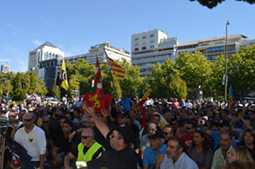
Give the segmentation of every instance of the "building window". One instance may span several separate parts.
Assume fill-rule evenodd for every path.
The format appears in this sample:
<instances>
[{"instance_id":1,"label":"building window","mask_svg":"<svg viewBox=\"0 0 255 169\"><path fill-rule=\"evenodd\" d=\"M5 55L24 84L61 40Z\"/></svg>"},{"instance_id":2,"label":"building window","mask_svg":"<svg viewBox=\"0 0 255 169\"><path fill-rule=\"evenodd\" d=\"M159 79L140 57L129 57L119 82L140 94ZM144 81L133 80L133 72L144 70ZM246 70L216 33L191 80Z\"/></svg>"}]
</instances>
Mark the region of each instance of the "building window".
<instances>
[{"instance_id":1,"label":"building window","mask_svg":"<svg viewBox=\"0 0 255 169\"><path fill-rule=\"evenodd\" d=\"M153 38L154 36L154 34L151 34L150 37Z\"/></svg>"},{"instance_id":2,"label":"building window","mask_svg":"<svg viewBox=\"0 0 255 169\"><path fill-rule=\"evenodd\" d=\"M135 46L139 46L139 43L137 42L136 41Z\"/></svg>"},{"instance_id":3,"label":"building window","mask_svg":"<svg viewBox=\"0 0 255 169\"><path fill-rule=\"evenodd\" d=\"M146 39L146 36L143 36L142 39Z\"/></svg>"},{"instance_id":4,"label":"building window","mask_svg":"<svg viewBox=\"0 0 255 169\"><path fill-rule=\"evenodd\" d=\"M136 36L135 41L138 41L140 39L137 37Z\"/></svg>"},{"instance_id":5,"label":"building window","mask_svg":"<svg viewBox=\"0 0 255 169\"><path fill-rule=\"evenodd\" d=\"M145 50L146 48L146 46L142 47L142 50Z\"/></svg>"},{"instance_id":6,"label":"building window","mask_svg":"<svg viewBox=\"0 0 255 169\"><path fill-rule=\"evenodd\" d=\"M146 41L144 41L143 40L142 45L146 45Z\"/></svg>"},{"instance_id":7,"label":"building window","mask_svg":"<svg viewBox=\"0 0 255 169\"><path fill-rule=\"evenodd\" d=\"M154 49L154 45L152 45L151 44L150 49Z\"/></svg>"},{"instance_id":8,"label":"building window","mask_svg":"<svg viewBox=\"0 0 255 169\"><path fill-rule=\"evenodd\" d=\"M150 43L154 43L154 40L150 40Z\"/></svg>"},{"instance_id":9,"label":"building window","mask_svg":"<svg viewBox=\"0 0 255 169\"><path fill-rule=\"evenodd\" d=\"M135 48L134 51L138 51L139 49L140 48Z\"/></svg>"}]
</instances>

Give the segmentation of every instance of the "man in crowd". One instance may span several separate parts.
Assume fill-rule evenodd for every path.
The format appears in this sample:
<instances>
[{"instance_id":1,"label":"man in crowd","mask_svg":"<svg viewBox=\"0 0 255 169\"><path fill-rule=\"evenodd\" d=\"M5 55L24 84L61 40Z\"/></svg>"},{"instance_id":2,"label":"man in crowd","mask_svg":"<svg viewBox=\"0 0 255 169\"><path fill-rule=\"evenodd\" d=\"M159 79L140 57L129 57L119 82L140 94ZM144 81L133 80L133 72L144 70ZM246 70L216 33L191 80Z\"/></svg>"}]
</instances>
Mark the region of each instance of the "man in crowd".
<instances>
[{"instance_id":1,"label":"man in crowd","mask_svg":"<svg viewBox=\"0 0 255 169\"><path fill-rule=\"evenodd\" d=\"M202 124L198 123L198 125L201 130L202 131L213 138L214 142L214 150L217 150L220 146L219 138L220 138L221 133L225 132L229 132L230 130L230 123L226 120L222 120L219 125L219 131L211 131L205 128ZM235 146L236 144L236 142L234 138L231 139L233 139L232 146Z\"/></svg>"},{"instance_id":2,"label":"man in crowd","mask_svg":"<svg viewBox=\"0 0 255 169\"><path fill-rule=\"evenodd\" d=\"M167 144L170 138L172 138L174 135L173 128L169 125L165 126L163 129L164 143L164 144L168 145Z\"/></svg>"},{"instance_id":3,"label":"man in crowd","mask_svg":"<svg viewBox=\"0 0 255 169\"><path fill-rule=\"evenodd\" d=\"M76 167L78 168L85 167L84 162L87 162L93 160L91 159L96 159L96 158L101 152L105 150L103 146L98 143L94 140L94 131L90 128L86 128L88 129L84 129L81 135L81 142L78 146L65 156L64 161L64 163L65 169L71 169L70 162L70 160L77 158L76 163Z\"/></svg>"},{"instance_id":4,"label":"man in crowd","mask_svg":"<svg viewBox=\"0 0 255 169\"><path fill-rule=\"evenodd\" d=\"M78 128L81 128L86 127L86 123L87 119L86 115L81 113L81 109L79 108L75 108L73 114L75 118L74 117L74 121Z\"/></svg>"},{"instance_id":5,"label":"man in crowd","mask_svg":"<svg viewBox=\"0 0 255 169\"><path fill-rule=\"evenodd\" d=\"M125 92L123 92L121 101L120 102L122 105L122 110L125 111L129 111L131 108L131 104L134 105L135 105L133 101L129 98L127 96Z\"/></svg>"},{"instance_id":6,"label":"man in crowd","mask_svg":"<svg viewBox=\"0 0 255 169\"><path fill-rule=\"evenodd\" d=\"M153 169L153 168L155 164L155 159L157 156L157 155L161 154L165 155L166 153L166 145L162 143L164 143L163 135L162 132L158 131L154 131L149 137L150 141L150 146L145 149L143 155L143 169Z\"/></svg>"},{"instance_id":7,"label":"man in crowd","mask_svg":"<svg viewBox=\"0 0 255 169\"><path fill-rule=\"evenodd\" d=\"M110 150L102 152L96 159L92 160L87 163L87 167L82 168L84 169L105 168L114 169L136 169L138 168L138 164L135 155L133 151L130 147L129 145L132 141L132 132L133 131L128 128L124 127L114 126L116 127L111 133L110 131L106 124L96 115L94 108L90 107L87 107L85 101L82 105L83 109L86 110L87 113L92 116L94 120L97 127L104 136L106 138L110 140L110 146L111 146L113 150Z\"/></svg>"},{"instance_id":8,"label":"man in crowd","mask_svg":"<svg viewBox=\"0 0 255 169\"><path fill-rule=\"evenodd\" d=\"M25 148L29 156L30 155L32 157L31 162L36 168L44 169L44 163L46 151L46 140L44 131L35 125L34 124L34 123L36 119L36 115L32 113L26 113L23 118L23 123L24 127L20 128L15 134L14 136L14 140L18 142L19 144Z\"/></svg>"},{"instance_id":9,"label":"man in crowd","mask_svg":"<svg viewBox=\"0 0 255 169\"><path fill-rule=\"evenodd\" d=\"M192 120L188 121L188 124L186 124L186 130L187 134L186 134L181 137L183 140L187 149L189 149L190 145L192 144L194 133L197 129L197 125L196 120L194 121L190 121Z\"/></svg>"},{"instance_id":10,"label":"man in crowd","mask_svg":"<svg viewBox=\"0 0 255 169\"><path fill-rule=\"evenodd\" d=\"M232 137L230 133L228 132L223 132L222 134L221 132L219 139L221 148L219 148L219 149L215 151L213 158L212 166L211 169L218 169L225 165L226 165L226 158L232 148L231 144L233 143Z\"/></svg>"},{"instance_id":11,"label":"man in crowd","mask_svg":"<svg viewBox=\"0 0 255 169\"><path fill-rule=\"evenodd\" d=\"M168 142L166 152L167 153L166 155L160 154L156 157L154 169L188 169L198 169L198 167L196 163L191 159L190 159L186 153L186 148L182 139L178 137L172 137Z\"/></svg>"},{"instance_id":12,"label":"man in crowd","mask_svg":"<svg viewBox=\"0 0 255 169\"><path fill-rule=\"evenodd\" d=\"M7 92L5 97L3 97L3 100L5 105L9 105L9 104L11 101L11 97L9 96L9 92L8 94Z\"/></svg>"},{"instance_id":13,"label":"man in crowd","mask_svg":"<svg viewBox=\"0 0 255 169\"><path fill-rule=\"evenodd\" d=\"M157 131L157 127L156 124L152 123L150 123L148 127L148 133L141 138L140 143L140 149L141 159L143 159L143 153L146 148L150 146L150 140L149 136L151 136L151 134L155 131Z\"/></svg>"}]
</instances>

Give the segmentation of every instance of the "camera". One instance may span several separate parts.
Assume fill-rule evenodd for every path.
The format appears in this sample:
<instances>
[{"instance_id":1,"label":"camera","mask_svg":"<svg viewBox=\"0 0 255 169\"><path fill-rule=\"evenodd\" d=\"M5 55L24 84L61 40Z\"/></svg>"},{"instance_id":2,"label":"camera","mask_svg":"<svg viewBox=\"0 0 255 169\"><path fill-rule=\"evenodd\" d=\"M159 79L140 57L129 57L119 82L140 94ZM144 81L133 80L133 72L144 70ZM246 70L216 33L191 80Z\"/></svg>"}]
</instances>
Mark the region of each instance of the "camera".
<instances>
[{"instance_id":1,"label":"camera","mask_svg":"<svg viewBox=\"0 0 255 169\"><path fill-rule=\"evenodd\" d=\"M201 119L200 121L199 119L199 124L203 124L204 125L205 124L205 120Z\"/></svg>"}]
</instances>

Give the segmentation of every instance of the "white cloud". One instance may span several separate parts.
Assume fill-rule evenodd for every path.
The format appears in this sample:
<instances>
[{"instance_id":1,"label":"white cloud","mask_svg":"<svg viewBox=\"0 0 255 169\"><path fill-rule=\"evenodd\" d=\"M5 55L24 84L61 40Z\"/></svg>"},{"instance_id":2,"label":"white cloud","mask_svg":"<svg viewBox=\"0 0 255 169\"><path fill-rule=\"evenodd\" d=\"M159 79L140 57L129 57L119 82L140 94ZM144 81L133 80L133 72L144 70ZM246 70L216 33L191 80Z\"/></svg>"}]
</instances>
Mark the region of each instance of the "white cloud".
<instances>
[{"instance_id":1,"label":"white cloud","mask_svg":"<svg viewBox=\"0 0 255 169\"><path fill-rule=\"evenodd\" d=\"M24 61L22 60L21 60L17 60L18 63L22 65L28 64Z\"/></svg>"},{"instance_id":2,"label":"white cloud","mask_svg":"<svg viewBox=\"0 0 255 169\"><path fill-rule=\"evenodd\" d=\"M8 26L14 29L18 30L18 28L17 27L13 25L8 23L7 26Z\"/></svg>"},{"instance_id":3,"label":"white cloud","mask_svg":"<svg viewBox=\"0 0 255 169\"><path fill-rule=\"evenodd\" d=\"M16 48L14 48L11 44L10 46L6 46L7 51L8 50L11 50L15 52L22 53L21 51Z\"/></svg>"},{"instance_id":4,"label":"white cloud","mask_svg":"<svg viewBox=\"0 0 255 169\"><path fill-rule=\"evenodd\" d=\"M80 48L76 46L74 46L72 50L75 52L79 52L80 50Z\"/></svg>"},{"instance_id":5,"label":"white cloud","mask_svg":"<svg viewBox=\"0 0 255 169\"><path fill-rule=\"evenodd\" d=\"M38 40L33 40L32 42L37 45L39 46L43 44L43 43Z\"/></svg>"},{"instance_id":6,"label":"white cloud","mask_svg":"<svg viewBox=\"0 0 255 169\"><path fill-rule=\"evenodd\" d=\"M2 63L4 63L8 62L9 64L10 60L5 58L6 59L0 59L1 64Z\"/></svg>"}]
</instances>

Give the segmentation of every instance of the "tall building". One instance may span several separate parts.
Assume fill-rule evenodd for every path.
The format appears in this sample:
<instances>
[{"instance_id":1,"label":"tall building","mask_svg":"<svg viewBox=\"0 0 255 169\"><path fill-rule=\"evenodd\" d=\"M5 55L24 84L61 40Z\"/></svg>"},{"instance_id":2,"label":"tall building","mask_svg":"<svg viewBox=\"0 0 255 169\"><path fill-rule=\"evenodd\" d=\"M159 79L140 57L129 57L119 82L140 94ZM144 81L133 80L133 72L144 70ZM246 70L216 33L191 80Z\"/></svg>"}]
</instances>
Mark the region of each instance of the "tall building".
<instances>
[{"instance_id":1,"label":"tall building","mask_svg":"<svg viewBox=\"0 0 255 169\"><path fill-rule=\"evenodd\" d=\"M188 42L182 43L178 42L178 37L168 38L166 33L164 31L157 29L154 30L150 31L132 35L131 46L131 52L132 64L140 67L140 76L146 76L150 75L152 66L157 64L158 61L161 65L162 63L169 58L175 61L176 56L177 56L182 52L192 53L193 52L199 51L203 53L207 59L213 62L217 56L224 54L225 48L225 37L220 37L207 39ZM229 59L232 55L238 51L240 47L245 46L249 46L255 44L255 40L250 41L247 37L240 34L236 35L232 35L227 37L228 42L227 43L227 56Z\"/></svg>"},{"instance_id":2,"label":"tall building","mask_svg":"<svg viewBox=\"0 0 255 169\"><path fill-rule=\"evenodd\" d=\"M29 52L29 57L28 70L36 72L37 76L40 78L44 79L44 81L46 85L46 87L50 90L53 88L55 81L56 68L58 60L64 58L64 52L63 52L50 42L48 41L46 42L34 50Z\"/></svg>"},{"instance_id":3,"label":"tall building","mask_svg":"<svg viewBox=\"0 0 255 169\"><path fill-rule=\"evenodd\" d=\"M1 72L8 73L10 70L10 66L8 65L1 65Z\"/></svg>"},{"instance_id":4,"label":"tall building","mask_svg":"<svg viewBox=\"0 0 255 169\"><path fill-rule=\"evenodd\" d=\"M129 53L129 52L124 49L118 49L112 46L111 47L109 42L107 42L103 44L94 45L96 46L91 46L88 53L74 56L67 57L63 58L66 60L64 61L68 61L73 64L76 60L81 59L81 58L86 60L89 64L96 64L96 55L98 55L98 60L100 64L103 63L107 62L105 52L107 53L108 57L109 57L116 61L117 60L121 61L126 60L129 62L131 62L131 57ZM58 65L57 72L61 69L62 61L63 60L59 60Z\"/></svg>"}]
</instances>

